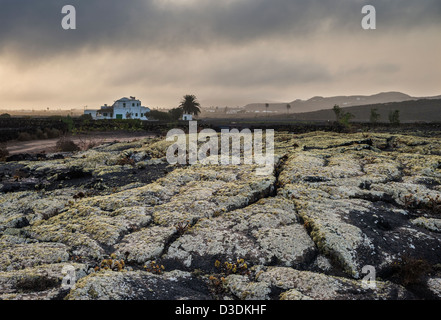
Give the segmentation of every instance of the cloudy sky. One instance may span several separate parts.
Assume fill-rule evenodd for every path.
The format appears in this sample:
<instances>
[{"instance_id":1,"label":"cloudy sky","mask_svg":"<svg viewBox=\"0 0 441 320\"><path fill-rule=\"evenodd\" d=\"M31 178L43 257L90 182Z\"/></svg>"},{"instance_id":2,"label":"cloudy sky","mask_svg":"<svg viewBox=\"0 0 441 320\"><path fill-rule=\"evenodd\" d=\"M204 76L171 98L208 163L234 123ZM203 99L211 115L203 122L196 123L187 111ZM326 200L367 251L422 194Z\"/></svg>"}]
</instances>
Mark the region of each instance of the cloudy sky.
<instances>
[{"instance_id":1,"label":"cloudy sky","mask_svg":"<svg viewBox=\"0 0 441 320\"><path fill-rule=\"evenodd\" d=\"M368 95L386 91L400 91L415 96L441 95L441 0L374 0L370 1L348 0L77 0L0 0L0 109L25 108L95 108L125 96L135 96L141 99L144 105L152 107L176 107L184 94L195 94L203 106L236 106L254 102L288 102L298 99L308 99L316 95L325 96L360 94ZM361 26L363 5L374 5L377 15L377 30L364 30ZM64 30L60 24L64 16L61 12L63 5L73 5L76 9L76 30Z\"/></svg>"}]
</instances>

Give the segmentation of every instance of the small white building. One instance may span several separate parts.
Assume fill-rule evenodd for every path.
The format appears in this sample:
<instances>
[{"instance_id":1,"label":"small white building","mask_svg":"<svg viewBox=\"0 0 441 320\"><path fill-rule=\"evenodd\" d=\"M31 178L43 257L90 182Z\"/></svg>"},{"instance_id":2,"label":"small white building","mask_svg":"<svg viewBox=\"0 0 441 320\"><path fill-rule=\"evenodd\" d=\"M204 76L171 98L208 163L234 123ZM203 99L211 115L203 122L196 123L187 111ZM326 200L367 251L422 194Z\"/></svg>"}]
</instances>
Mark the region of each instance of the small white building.
<instances>
[{"instance_id":1,"label":"small white building","mask_svg":"<svg viewBox=\"0 0 441 320\"><path fill-rule=\"evenodd\" d=\"M98 110L85 110L83 114L90 114L94 120L108 119L132 119L149 120L148 115L150 113L150 109L141 105L141 101L133 97L128 98L124 97L114 102L113 106L109 106L106 104Z\"/></svg>"},{"instance_id":2,"label":"small white building","mask_svg":"<svg viewBox=\"0 0 441 320\"><path fill-rule=\"evenodd\" d=\"M182 119L185 121L192 121L193 119L192 115L188 114L184 114Z\"/></svg>"}]
</instances>

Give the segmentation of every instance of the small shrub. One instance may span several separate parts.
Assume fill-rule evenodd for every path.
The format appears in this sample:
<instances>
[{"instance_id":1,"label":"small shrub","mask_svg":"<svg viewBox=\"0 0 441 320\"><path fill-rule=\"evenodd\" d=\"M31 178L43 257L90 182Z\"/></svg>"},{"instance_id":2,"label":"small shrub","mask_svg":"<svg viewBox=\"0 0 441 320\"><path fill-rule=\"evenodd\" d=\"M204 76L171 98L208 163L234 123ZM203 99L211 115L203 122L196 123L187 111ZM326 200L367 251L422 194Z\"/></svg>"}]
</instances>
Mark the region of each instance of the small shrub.
<instances>
[{"instance_id":1,"label":"small shrub","mask_svg":"<svg viewBox=\"0 0 441 320\"><path fill-rule=\"evenodd\" d=\"M64 137L63 137L59 139L56 144L56 147L58 151L67 152L75 152L80 150L79 146L73 141L71 139Z\"/></svg>"},{"instance_id":2,"label":"small shrub","mask_svg":"<svg viewBox=\"0 0 441 320\"><path fill-rule=\"evenodd\" d=\"M6 143L0 143L0 160L5 159L9 154L9 150L8 152Z\"/></svg>"},{"instance_id":3,"label":"small shrub","mask_svg":"<svg viewBox=\"0 0 441 320\"><path fill-rule=\"evenodd\" d=\"M22 141L28 141L33 140L33 136L30 134L26 132L20 132L18 136L17 140Z\"/></svg>"},{"instance_id":4,"label":"small shrub","mask_svg":"<svg viewBox=\"0 0 441 320\"><path fill-rule=\"evenodd\" d=\"M116 164L118 165L125 166L123 165L128 165L135 166L135 161L132 159L128 157L124 157L124 158L119 159Z\"/></svg>"},{"instance_id":5,"label":"small shrub","mask_svg":"<svg viewBox=\"0 0 441 320\"><path fill-rule=\"evenodd\" d=\"M183 235L188 230L190 226L190 222L188 221L181 221L183 222L179 222L175 227L179 235Z\"/></svg>"},{"instance_id":6,"label":"small shrub","mask_svg":"<svg viewBox=\"0 0 441 320\"><path fill-rule=\"evenodd\" d=\"M165 269L163 265L160 265L155 262L157 261L151 261L150 264L144 266L144 269L146 269L146 271L154 274L161 274L164 270Z\"/></svg>"},{"instance_id":7,"label":"small shrub","mask_svg":"<svg viewBox=\"0 0 441 320\"><path fill-rule=\"evenodd\" d=\"M343 111L338 105L333 106L333 110L335 114L338 125L339 124L346 128L349 128L350 126L350 120L354 118L355 116L352 114L348 112Z\"/></svg>"},{"instance_id":8,"label":"small shrub","mask_svg":"<svg viewBox=\"0 0 441 320\"><path fill-rule=\"evenodd\" d=\"M399 125L400 123L400 111L398 110L394 110L389 113L389 122L393 125Z\"/></svg>"},{"instance_id":9,"label":"small shrub","mask_svg":"<svg viewBox=\"0 0 441 320\"><path fill-rule=\"evenodd\" d=\"M370 121L373 124L378 123L381 116L380 115L377 108L373 108L372 110L371 108Z\"/></svg>"},{"instance_id":10,"label":"small shrub","mask_svg":"<svg viewBox=\"0 0 441 320\"><path fill-rule=\"evenodd\" d=\"M219 260L215 260L215 267L221 271L224 274L228 275L233 274L248 275L249 271L247 263L245 263L244 259L237 259L236 263L232 263L227 261L222 264Z\"/></svg>"},{"instance_id":11,"label":"small shrub","mask_svg":"<svg viewBox=\"0 0 441 320\"><path fill-rule=\"evenodd\" d=\"M437 197L426 196L427 200L426 208L434 212L435 213L441 213L441 199L439 195L435 196Z\"/></svg>"},{"instance_id":12,"label":"small shrub","mask_svg":"<svg viewBox=\"0 0 441 320\"><path fill-rule=\"evenodd\" d=\"M423 277L432 269L430 265L426 260L414 258L407 255L404 255L392 263L392 266L395 276L400 283L404 286L419 284L423 281Z\"/></svg>"},{"instance_id":13,"label":"small shrub","mask_svg":"<svg viewBox=\"0 0 441 320\"><path fill-rule=\"evenodd\" d=\"M110 258L111 259L105 259L101 261L100 265L95 267L93 271L97 272L101 270L109 270L118 272L123 270L125 267L125 263L123 259L119 260L115 259L116 257L113 253Z\"/></svg>"},{"instance_id":14,"label":"small shrub","mask_svg":"<svg viewBox=\"0 0 441 320\"><path fill-rule=\"evenodd\" d=\"M209 278L210 286L215 294L222 294L225 292L225 288L224 284L225 282L225 278L223 277L218 278L218 277L211 275Z\"/></svg>"},{"instance_id":15,"label":"small shrub","mask_svg":"<svg viewBox=\"0 0 441 320\"><path fill-rule=\"evenodd\" d=\"M68 115L67 117L63 117L62 120L62 122L66 125L67 129L68 132L72 132L74 130L75 126L72 118Z\"/></svg>"},{"instance_id":16,"label":"small shrub","mask_svg":"<svg viewBox=\"0 0 441 320\"><path fill-rule=\"evenodd\" d=\"M35 132L35 136L39 139L47 139L48 137L47 133L42 130L39 128L37 128Z\"/></svg>"},{"instance_id":17,"label":"small shrub","mask_svg":"<svg viewBox=\"0 0 441 320\"><path fill-rule=\"evenodd\" d=\"M73 197L75 200L84 198L87 196L82 192L78 192L78 193L73 196Z\"/></svg>"},{"instance_id":18,"label":"small shrub","mask_svg":"<svg viewBox=\"0 0 441 320\"><path fill-rule=\"evenodd\" d=\"M61 131L57 129L53 128L45 128L44 130L44 134L50 139L52 139L57 138L61 136Z\"/></svg>"}]
</instances>

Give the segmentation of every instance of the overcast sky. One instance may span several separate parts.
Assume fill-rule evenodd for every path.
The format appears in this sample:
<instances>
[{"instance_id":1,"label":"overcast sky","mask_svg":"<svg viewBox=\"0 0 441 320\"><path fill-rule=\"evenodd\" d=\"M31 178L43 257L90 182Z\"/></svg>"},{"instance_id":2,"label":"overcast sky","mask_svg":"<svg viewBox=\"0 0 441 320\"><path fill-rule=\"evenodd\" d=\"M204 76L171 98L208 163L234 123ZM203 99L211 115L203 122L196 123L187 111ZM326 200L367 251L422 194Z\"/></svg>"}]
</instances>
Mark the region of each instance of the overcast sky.
<instances>
[{"instance_id":1,"label":"overcast sky","mask_svg":"<svg viewBox=\"0 0 441 320\"><path fill-rule=\"evenodd\" d=\"M240 106L254 102L287 102L319 96L370 94L388 91L399 91L415 96L441 95L441 0L374 0L370 1L350 0L114 0L0 0L0 108L81 108L86 105L90 108L98 108L105 103L109 104L124 96L136 96L148 107L176 107L184 94L195 94L203 106ZM377 30L364 30L361 26L362 17L361 8L367 4L375 6L377 13ZM76 8L76 30L64 30L60 24L64 16L61 12L62 7L69 4Z\"/></svg>"}]
</instances>

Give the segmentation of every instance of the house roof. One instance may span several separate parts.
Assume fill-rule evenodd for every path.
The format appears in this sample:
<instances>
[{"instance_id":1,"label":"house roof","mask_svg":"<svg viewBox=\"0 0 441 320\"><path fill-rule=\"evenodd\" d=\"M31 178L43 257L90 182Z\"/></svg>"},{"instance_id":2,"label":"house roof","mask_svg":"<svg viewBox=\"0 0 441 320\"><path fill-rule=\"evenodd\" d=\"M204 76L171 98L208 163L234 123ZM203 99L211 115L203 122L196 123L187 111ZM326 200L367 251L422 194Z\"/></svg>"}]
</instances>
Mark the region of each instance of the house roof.
<instances>
[{"instance_id":1,"label":"house roof","mask_svg":"<svg viewBox=\"0 0 441 320\"><path fill-rule=\"evenodd\" d=\"M101 107L101 109L97 111L101 113L102 112L113 112L114 110L114 108L112 107Z\"/></svg>"},{"instance_id":2,"label":"house roof","mask_svg":"<svg viewBox=\"0 0 441 320\"><path fill-rule=\"evenodd\" d=\"M134 97L126 98L128 97L124 97L120 99L115 101L115 102L119 102L132 101L141 101L139 100Z\"/></svg>"}]
</instances>

